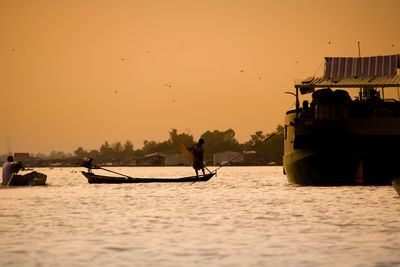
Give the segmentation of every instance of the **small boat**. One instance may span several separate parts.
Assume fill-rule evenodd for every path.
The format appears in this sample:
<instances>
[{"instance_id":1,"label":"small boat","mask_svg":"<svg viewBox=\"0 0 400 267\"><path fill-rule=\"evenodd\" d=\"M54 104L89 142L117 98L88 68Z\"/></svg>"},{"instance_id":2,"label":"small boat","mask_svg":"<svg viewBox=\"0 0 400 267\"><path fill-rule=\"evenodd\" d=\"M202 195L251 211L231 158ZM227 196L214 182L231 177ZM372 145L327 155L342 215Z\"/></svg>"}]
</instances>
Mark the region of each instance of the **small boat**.
<instances>
[{"instance_id":1,"label":"small boat","mask_svg":"<svg viewBox=\"0 0 400 267\"><path fill-rule=\"evenodd\" d=\"M394 188L400 196L400 178L395 178L392 180L392 184Z\"/></svg>"},{"instance_id":2,"label":"small boat","mask_svg":"<svg viewBox=\"0 0 400 267\"><path fill-rule=\"evenodd\" d=\"M107 176L97 175L92 172L88 172L82 171L82 174L88 179L88 183L93 184L97 184L104 183L109 184L132 183L162 183L179 182L177 183L184 182L204 182L210 180L215 174L215 172L207 174L204 176L199 176L198 178L194 176L179 178L144 178L122 177L113 177Z\"/></svg>"},{"instance_id":3,"label":"small boat","mask_svg":"<svg viewBox=\"0 0 400 267\"><path fill-rule=\"evenodd\" d=\"M47 177L48 176L44 174L39 172L33 171L32 172L22 175L18 174L14 174L9 184L9 185L16 186L32 186L45 185Z\"/></svg>"}]
</instances>

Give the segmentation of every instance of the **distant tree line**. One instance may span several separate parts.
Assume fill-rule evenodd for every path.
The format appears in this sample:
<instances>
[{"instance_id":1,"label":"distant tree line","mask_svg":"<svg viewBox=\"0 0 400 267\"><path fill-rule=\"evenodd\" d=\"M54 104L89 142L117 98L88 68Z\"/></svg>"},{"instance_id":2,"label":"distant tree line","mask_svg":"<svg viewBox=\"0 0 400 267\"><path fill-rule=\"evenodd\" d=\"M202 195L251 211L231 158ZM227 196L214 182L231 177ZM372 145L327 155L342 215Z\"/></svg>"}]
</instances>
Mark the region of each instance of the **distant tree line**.
<instances>
[{"instance_id":1,"label":"distant tree line","mask_svg":"<svg viewBox=\"0 0 400 267\"><path fill-rule=\"evenodd\" d=\"M263 131L258 131L252 135L250 140L242 144L236 140L234 130L230 129L223 131L216 130L212 131L207 131L200 136L205 140L204 147L204 156L206 161L212 161L213 154L220 152L229 151L243 152L244 151L255 151L258 157L262 158L264 162L269 162L273 161L277 163L282 163L283 151L283 127L279 124L275 131L270 133L263 133ZM98 150L94 149L89 151L84 149L83 147L79 147L74 151L74 155L79 158L92 158L99 163L111 162L123 164L127 164L134 159L142 157L146 155L158 152L165 154L170 154L179 153L178 147L170 140L159 142L145 140L143 148L135 150L132 141L126 141L123 145L120 141L111 144L106 141ZM189 147L193 145L196 141L192 135L185 133L177 133L177 129L173 129L178 135L181 140Z\"/></svg>"}]
</instances>

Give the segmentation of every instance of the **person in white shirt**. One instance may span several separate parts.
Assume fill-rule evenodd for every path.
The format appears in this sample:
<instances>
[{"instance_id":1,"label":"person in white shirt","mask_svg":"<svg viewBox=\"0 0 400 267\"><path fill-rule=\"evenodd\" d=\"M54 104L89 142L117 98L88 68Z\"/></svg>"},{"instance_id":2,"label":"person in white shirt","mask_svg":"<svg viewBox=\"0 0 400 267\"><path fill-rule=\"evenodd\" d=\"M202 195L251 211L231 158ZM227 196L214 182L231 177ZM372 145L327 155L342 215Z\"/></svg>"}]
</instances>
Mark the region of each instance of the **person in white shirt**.
<instances>
[{"instance_id":1,"label":"person in white shirt","mask_svg":"<svg viewBox=\"0 0 400 267\"><path fill-rule=\"evenodd\" d=\"M2 185L7 185L10 179L11 179L12 171L11 165L13 161L14 160L12 156L8 156L7 159L7 161L3 164L2 171Z\"/></svg>"}]
</instances>

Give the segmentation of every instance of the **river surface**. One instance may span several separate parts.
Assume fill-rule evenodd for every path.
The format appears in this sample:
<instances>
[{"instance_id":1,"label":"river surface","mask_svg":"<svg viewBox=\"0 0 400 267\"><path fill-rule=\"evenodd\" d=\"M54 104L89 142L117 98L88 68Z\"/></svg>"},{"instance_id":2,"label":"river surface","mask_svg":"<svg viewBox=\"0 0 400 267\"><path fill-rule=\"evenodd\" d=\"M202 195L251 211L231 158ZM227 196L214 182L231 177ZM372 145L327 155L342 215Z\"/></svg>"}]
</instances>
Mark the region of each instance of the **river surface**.
<instances>
[{"instance_id":1,"label":"river surface","mask_svg":"<svg viewBox=\"0 0 400 267\"><path fill-rule=\"evenodd\" d=\"M379 186L305 187L289 185L281 167L224 167L209 182L187 183L121 184L88 184L86 179L80 172L83 168L36 168L48 176L46 186L0 188L0 266L400 266L400 198L391 186ZM136 177L185 177L194 173L191 167L122 167L109 169Z\"/></svg>"}]
</instances>

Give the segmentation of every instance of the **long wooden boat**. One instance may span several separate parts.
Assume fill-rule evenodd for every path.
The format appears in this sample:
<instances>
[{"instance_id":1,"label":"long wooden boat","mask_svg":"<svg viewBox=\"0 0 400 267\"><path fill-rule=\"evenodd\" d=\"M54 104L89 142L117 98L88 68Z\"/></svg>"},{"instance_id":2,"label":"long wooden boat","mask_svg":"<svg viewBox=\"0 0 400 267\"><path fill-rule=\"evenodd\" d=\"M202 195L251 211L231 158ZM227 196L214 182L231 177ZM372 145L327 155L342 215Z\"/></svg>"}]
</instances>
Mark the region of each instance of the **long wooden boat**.
<instances>
[{"instance_id":1,"label":"long wooden boat","mask_svg":"<svg viewBox=\"0 0 400 267\"><path fill-rule=\"evenodd\" d=\"M23 175L15 174L13 176L9 184L9 185L16 186L32 186L45 185L46 183L47 175L44 174L39 172L33 171L31 172Z\"/></svg>"},{"instance_id":2,"label":"long wooden boat","mask_svg":"<svg viewBox=\"0 0 400 267\"><path fill-rule=\"evenodd\" d=\"M184 182L204 182L210 180L216 173L210 173L203 176L199 176L199 179L195 176L186 177L180 178L144 178L122 177L114 177L99 175L89 172L82 171L82 174L88 179L88 183L93 184L103 184L101 183L109 184L132 183L166 183L175 182L179 183Z\"/></svg>"},{"instance_id":3,"label":"long wooden boat","mask_svg":"<svg viewBox=\"0 0 400 267\"><path fill-rule=\"evenodd\" d=\"M392 184L394 188L400 196L400 178L395 178L392 180Z\"/></svg>"}]
</instances>

